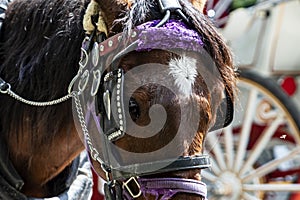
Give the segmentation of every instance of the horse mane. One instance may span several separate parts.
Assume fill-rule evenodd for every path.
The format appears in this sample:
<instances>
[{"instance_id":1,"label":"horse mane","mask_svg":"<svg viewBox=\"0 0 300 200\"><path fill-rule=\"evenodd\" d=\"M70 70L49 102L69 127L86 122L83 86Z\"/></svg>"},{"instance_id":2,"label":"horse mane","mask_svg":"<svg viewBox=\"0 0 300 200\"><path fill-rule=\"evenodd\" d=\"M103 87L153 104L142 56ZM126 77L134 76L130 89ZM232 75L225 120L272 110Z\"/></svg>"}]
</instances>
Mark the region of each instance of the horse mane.
<instances>
[{"instance_id":1,"label":"horse mane","mask_svg":"<svg viewBox=\"0 0 300 200\"><path fill-rule=\"evenodd\" d=\"M67 94L67 89L70 82L77 72L80 55L80 51L81 43L84 37L82 22L84 11L86 5L83 0L54 0L50 1L38 0L15 0L9 5L1 31L0 48L0 77L10 84L13 91L24 98L35 101L48 101L59 98ZM0 109L1 116L0 121L0 136L4 135L9 136L16 134L18 138L26 131L33 136L31 140L40 141L40 144L47 144L50 138L64 127L72 123L72 114L70 102L60 104L55 106L41 107L28 106L12 98L5 95L0 95L1 104Z\"/></svg>"}]
</instances>

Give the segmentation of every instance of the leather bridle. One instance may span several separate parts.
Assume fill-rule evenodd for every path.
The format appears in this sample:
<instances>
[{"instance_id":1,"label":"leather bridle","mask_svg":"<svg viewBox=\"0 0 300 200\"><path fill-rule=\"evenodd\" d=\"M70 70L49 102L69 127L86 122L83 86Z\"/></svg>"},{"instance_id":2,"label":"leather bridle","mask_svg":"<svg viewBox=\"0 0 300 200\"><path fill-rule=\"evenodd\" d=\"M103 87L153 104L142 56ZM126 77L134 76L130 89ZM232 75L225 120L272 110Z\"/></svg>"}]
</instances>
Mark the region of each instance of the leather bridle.
<instances>
[{"instance_id":1,"label":"leather bridle","mask_svg":"<svg viewBox=\"0 0 300 200\"><path fill-rule=\"evenodd\" d=\"M109 38L98 44L95 41L93 45L90 44L93 39L89 37L83 42L82 49L81 69L73 82L74 105L78 120L85 138L86 145L90 153L92 159L100 163L103 170L108 174L106 178L108 182L105 186L105 191L106 199L133 199L148 193L159 196L163 196L163 199L167 199L178 193L190 193L206 197L206 189L205 184L199 181L184 179L160 178L140 178L145 176L173 171L210 168L211 164L208 155L202 155L191 157L179 157L175 159L164 160L153 162L140 163L136 165L125 166L120 169L113 167L109 161L114 156L112 152L114 142L124 137L126 131L125 122L123 91L124 83L124 71L116 65L111 65L111 68L105 72L97 70L104 70L104 66L108 63L107 59L110 57L112 52L117 51L112 60L117 60L121 57L134 49L139 51L145 47L149 48L152 44L141 44L140 38L146 38L150 36L146 29L133 29L128 41L124 43L129 45L123 47L124 36L122 33ZM101 148L103 152L99 153L95 139L88 129L88 121L90 121L87 116L91 116L95 119L100 118L98 126L102 128L101 141L104 148ZM81 102L85 97L80 98L85 91L90 96L95 96L95 105L85 106ZM117 110L118 118L113 118L113 107ZM92 82L88 82L89 74L93 74L94 78ZM158 168L154 171L142 171L149 168ZM197 51L198 49L191 45L191 50ZM95 112L88 109L95 106ZM93 85L88 89L86 88L88 84ZM109 158L103 159L107 153ZM117 88L116 92L112 92L114 88ZM94 72L87 73L88 69ZM99 74L103 74L100 79ZM182 46L177 47L182 49Z\"/></svg>"}]
</instances>

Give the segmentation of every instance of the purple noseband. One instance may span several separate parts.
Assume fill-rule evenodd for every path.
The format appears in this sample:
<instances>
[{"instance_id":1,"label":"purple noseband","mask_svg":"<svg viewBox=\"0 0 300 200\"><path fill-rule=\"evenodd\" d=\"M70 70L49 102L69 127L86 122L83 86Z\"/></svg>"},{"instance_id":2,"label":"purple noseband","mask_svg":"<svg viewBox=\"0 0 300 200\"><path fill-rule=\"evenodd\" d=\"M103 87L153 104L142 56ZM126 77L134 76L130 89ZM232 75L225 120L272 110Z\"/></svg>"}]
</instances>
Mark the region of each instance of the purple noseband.
<instances>
[{"instance_id":1,"label":"purple noseband","mask_svg":"<svg viewBox=\"0 0 300 200\"><path fill-rule=\"evenodd\" d=\"M190 179L176 178L137 178L137 182L139 185L140 190L143 195L150 194L156 197L155 200L167 200L174 196L175 194L180 193L195 194L201 196L206 200L207 192L206 184L200 181ZM129 193L131 192L126 189L123 190L123 196L127 198L126 199L130 200L133 199L131 194Z\"/></svg>"}]
</instances>

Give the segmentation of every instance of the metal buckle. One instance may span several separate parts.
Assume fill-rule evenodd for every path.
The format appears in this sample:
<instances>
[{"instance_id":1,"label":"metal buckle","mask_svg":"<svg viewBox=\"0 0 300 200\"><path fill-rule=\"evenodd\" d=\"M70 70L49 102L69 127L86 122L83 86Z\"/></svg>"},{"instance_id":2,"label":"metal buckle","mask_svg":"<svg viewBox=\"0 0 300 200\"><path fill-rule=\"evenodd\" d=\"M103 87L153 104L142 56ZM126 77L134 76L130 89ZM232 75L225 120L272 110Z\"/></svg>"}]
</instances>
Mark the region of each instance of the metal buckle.
<instances>
[{"instance_id":1,"label":"metal buckle","mask_svg":"<svg viewBox=\"0 0 300 200\"><path fill-rule=\"evenodd\" d=\"M6 94L7 92L8 94L8 89L9 91L11 87L10 84L6 83L0 76L0 93Z\"/></svg>"},{"instance_id":2,"label":"metal buckle","mask_svg":"<svg viewBox=\"0 0 300 200\"><path fill-rule=\"evenodd\" d=\"M126 188L126 189L133 199L134 198L138 198L142 193L140 189L140 185L137 180L136 177L132 177L130 178L125 182L123 184L123 189ZM130 184L128 183L135 184L136 188L138 189L138 193L136 194L134 194L132 190L130 188L128 184Z\"/></svg>"}]
</instances>

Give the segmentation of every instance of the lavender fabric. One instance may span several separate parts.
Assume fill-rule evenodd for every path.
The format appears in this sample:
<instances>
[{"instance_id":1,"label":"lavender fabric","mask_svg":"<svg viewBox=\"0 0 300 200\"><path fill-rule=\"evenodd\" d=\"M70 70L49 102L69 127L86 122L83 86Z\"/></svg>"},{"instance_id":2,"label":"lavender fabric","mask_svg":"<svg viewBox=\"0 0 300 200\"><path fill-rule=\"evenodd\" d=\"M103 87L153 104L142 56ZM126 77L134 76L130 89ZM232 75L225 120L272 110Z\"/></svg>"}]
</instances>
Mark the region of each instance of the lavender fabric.
<instances>
[{"instance_id":1,"label":"lavender fabric","mask_svg":"<svg viewBox=\"0 0 300 200\"><path fill-rule=\"evenodd\" d=\"M159 22L159 20L153 20L137 26L137 30L140 30L139 34L138 38L139 38L138 46L137 50L165 49L172 49L176 48L185 50L192 51L200 52L204 44L201 38L198 33L194 30L188 28L183 22L176 20L170 20L161 27L155 27Z\"/></svg>"},{"instance_id":2,"label":"lavender fabric","mask_svg":"<svg viewBox=\"0 0 300 200\"><path fill-rule=\"evenodd\" d=\"M200 181L190 179L176 178L138 178L138 182L139 182L141 188L139 189L142 191L143 195L150 194L155 196L157 200L160 198L160 200L166 200L174 196L175 194L180 193L186 193L195 194L201 196L205 199L207 200L206 195L207 197L207 191L206 184ZM125 193L123 194L128 200L132 199L132 198L124 189Z\"/></svg>"}]
</instances>

